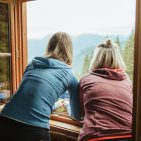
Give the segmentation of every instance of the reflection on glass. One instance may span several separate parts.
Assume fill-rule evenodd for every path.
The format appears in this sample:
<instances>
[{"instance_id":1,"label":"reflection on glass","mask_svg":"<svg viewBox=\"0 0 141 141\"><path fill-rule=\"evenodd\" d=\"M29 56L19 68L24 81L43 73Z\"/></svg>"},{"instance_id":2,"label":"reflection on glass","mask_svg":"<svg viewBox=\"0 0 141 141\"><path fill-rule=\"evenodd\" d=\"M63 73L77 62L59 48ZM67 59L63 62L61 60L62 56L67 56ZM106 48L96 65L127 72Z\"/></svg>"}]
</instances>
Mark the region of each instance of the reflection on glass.
<instances>
[{"instance_id":1,"label":"reflection on glass","mask_svg":"<svg viewBox=\"0 0 141 141\"><path fill-rule=\"evenodd\" d=\"M5 52L9 52L9 46L8 43L9 45L8 41L9 39L8 35L9 37L8 26L8 5L3 3L0 3L0 52L4 53Z\"/></svg>"},{"instance_id":2,"label":"reflection on glass","mask_svg":"<svg viewBox=\"0 0 141 141\"><path fill-rule=\"evenodd\" d=\"M8 99L6 98L10 97L10 67L11 65L10 60L10 56L12 55L10 55L9 38L9 33L8 26L9 22L8 15L8 4L0 3L0 103L3 100Z\"/></svg>"}]
</instances>

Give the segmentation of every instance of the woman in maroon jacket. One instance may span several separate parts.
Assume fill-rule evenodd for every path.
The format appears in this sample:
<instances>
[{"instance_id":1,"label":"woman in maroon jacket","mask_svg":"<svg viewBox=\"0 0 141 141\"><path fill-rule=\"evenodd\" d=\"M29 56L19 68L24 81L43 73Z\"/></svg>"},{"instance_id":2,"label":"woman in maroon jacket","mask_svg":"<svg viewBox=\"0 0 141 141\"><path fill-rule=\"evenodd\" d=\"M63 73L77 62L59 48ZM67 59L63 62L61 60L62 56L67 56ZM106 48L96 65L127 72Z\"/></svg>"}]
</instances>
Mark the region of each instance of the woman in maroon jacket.
<instances>
[{"instance_id":1,"label":"woman in maroon jacket","mask_svg":"<svg viewBox=\"0 0 141 141\"><path fill-rule=\"evenodd\" d=\"M80 96L82 108L82 117L84 118L83 125L78 138L79 141L87 141L85 140L94 141L100 140L117 141L126 141L130 140L131 136L132 122L132 84L129 78L125 72L125 65L121 57L118 46L110 40L106 40L106 42L99 45L95 49L93 57L91 61L90 66L91 71L83 77L80 81Z\"/></svg>"}]
</instances>

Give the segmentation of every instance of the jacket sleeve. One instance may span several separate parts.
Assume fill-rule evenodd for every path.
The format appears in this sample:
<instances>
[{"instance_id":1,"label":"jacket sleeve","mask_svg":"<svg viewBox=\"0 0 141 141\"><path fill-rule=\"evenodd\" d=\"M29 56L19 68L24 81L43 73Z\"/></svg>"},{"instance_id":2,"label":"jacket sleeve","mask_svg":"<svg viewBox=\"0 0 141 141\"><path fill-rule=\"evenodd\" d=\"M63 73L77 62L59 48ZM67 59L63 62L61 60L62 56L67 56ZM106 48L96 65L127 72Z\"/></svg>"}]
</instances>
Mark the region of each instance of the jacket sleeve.
<instances>
[{"instance_id":1,"label":"jacket sleeve","mask_svg":"<svg viewBox=\"0 0 141 141\"><path fill-rule=\"evenodd\" d=\"M81 115L81 119L83 119L85 114L84 110L84 106L83 95L83 89L81 85L83 85L81 83L81 79L80 81L79 87L79 91L80 105Z\"/></svg>"},{"instance_id":2,"label":"jacket sleeve","mask_svg":"<svg viewBox=\"0 0 141 141\"><path fill-rule=\"evenodd\" d=\"M70 105L69 109L69 113L72 118L76 120L81 120L80 107L79 92L79 83L77 79L76 80L75 76L72 76L69 89L68 91L70 95L70 103L69 107Z\"/></svg>"}]
</instances>

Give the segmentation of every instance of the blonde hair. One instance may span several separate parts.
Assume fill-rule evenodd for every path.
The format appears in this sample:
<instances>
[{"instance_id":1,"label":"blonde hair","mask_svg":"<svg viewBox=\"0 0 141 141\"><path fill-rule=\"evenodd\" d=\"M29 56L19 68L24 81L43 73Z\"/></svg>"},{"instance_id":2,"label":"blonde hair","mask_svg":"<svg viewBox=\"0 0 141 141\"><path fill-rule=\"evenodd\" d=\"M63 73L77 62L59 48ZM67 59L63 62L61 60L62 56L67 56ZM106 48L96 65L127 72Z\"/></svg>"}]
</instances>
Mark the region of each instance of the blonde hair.
<instances>
[{"instance_id":1,"label":"blonde hair","mask_svg":"<svg viewBox=\"0 0 141 141\"><path fill-rule=\"evenodd\" d=\"M57 59L65 62L66 64L71 65L72 63L72 55L73 51L72 46L72 42L70 37L67 33L63 32L58 32L54 34L49 41L46 51L46 55L44 56L51 58Z\"/></svg>"},{"instance_id":2,"label":"blonde hair","mask_svg":"<svg viewBox=\"0 0 141 141\"><path fill-rule=\"evenodd\" d=\"M107 39L104 43L98 45L95 50L91 61L90 64L90 69L104 68L117 69L125 69L125 65L121 56L118 45L114 43L113 43L111 39Z\"/></svg>"}]
</instances>

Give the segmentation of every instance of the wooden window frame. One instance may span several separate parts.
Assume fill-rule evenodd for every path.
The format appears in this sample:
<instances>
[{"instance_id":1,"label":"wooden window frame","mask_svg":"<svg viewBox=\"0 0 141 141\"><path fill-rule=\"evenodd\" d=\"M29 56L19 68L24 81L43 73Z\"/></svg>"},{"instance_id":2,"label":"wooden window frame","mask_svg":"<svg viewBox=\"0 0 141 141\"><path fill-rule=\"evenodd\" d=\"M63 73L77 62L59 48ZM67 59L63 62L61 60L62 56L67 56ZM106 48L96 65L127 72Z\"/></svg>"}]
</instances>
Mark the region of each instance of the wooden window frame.
<instances>
[{"instance_id":1,"label":"wooden window frame","mask_svg":"<svg viewBox=\"0 0 141 141\"><path fill-rule=\"evenodd\" d=\"M50 127L51 135L53 140L55 140L57 139L53 137L55 136L59 137L61 136L63 137L63 141L68 140L73 141L71 140L75 140L76 141L78 137L80 130L82 127L82 123L71 119L68 115L62 114L61 113L59 114L57 113L56 115L55 113L51 115L50 122Z\"/></svg>"},{"instance_id":2,"label":"wooden window frame","mask_svg":"<svg viewBox=\"0 0 141 141\"><path fill-rule=\"evenodd\" d=\"M136 12L135 33L135 37L134 54L134 71L133 88L133 94L134 92L133 99L133 123L132 121L133 127L132 131L133 133L133 140L136 141L141 141L141 2L140 0L136 0Z\"/></svg>"},{"instance_id":3,"label":"wooden window frame","mask_svg":"<svg viewBox=\"0 0 141 141\"><path fill-rule=\"evenodd\" d=\"M29 1L31 0L0 0L0 2L9 3L10 7L10 18L11 39L11 43L12 63L12 71L11 69L12 76L12 80L13 84L12 85L12 92L16 91L22 77L23 71L27 64L27 45L26 16L26 3L23 2ZM134 57L134 71L133 90L133 94L134 92L133 99L133 141L140 141L141 139L141 88L141 64L140 66L141 58L141 2L140 0L136 0L136 15L135 36ZM66 129L64 124L64 128L60 126L60 122L65 122L69 125L74 125L77 127L81 127L76 121L76 123L72 120L54 115L55 116L51 116L51 129L54 131L58 130L58 129L63 131L61 132L67 133L71 130L66 127ZM56 124L57 120L59 125L56 125L57 123ZM74 132L77 133L78 135L78 132Z\"/></svg>"},{"instance_id":4,"label":"wooden window frame","mask_svg":"<svg viewBox=\"0 0 141 141\"><path fill-rule=\"evenodd\" d=\"M141 58L141 2L140 0L136 0L136 12L135 29L135 37L134 54L134 72L133 89L133 94L134 92L133 99L133 130L132 129L133 135L133 141L140 141L141 139L141 107L141 64L140 66ZM68 123L68 121L65 118L56 116L55 115L51 117L52 120L57 121L64 122ZM61 128L58 124L57 129ZM73 124L78 126L78 125L75 123ZM52 123L53 127L55 124ZM28 0L23 0L24 2ZM80 128L82 126L80 125L79 125ZM69 124L70 122L72 124L71 122L69 120Z\"/></svg>"},{"instance_id":5,"label":"wooden window frame","mask_svg":"<svg viewBox=\"0 0 141 141\"><path fill-rule=\"evenodd\" d=\"M12 57L12 69L13 83L12 92L14 93L16 90L22 78L23 73L25 68L27 64L27 29L26 24L27 26L26 17L26 4L21 2L22 1L15 1L15 0L10 4L11 8L11 39Z\"/></svg>"},{"instance_id":6,"label":"wooden window frame","mask_svg":"<svg viewBox=\"0 0 141 141\"><path fill-rule=\"evenodd\" d=\"M5 3L8 4L9 12L9 24L10 40L11 58L11 87L11 94L13 94L16 90L19 85L20 81L21 81L24 70L27 64L27 29L26 24L27 26L26 15L26 3L24 3L20 0L0 0L1 3Z\"/></svg>"}]
</instances>

